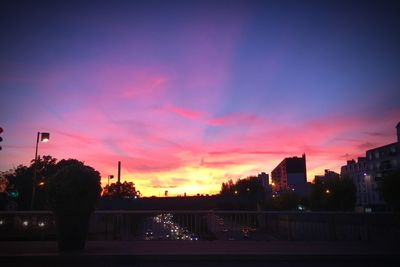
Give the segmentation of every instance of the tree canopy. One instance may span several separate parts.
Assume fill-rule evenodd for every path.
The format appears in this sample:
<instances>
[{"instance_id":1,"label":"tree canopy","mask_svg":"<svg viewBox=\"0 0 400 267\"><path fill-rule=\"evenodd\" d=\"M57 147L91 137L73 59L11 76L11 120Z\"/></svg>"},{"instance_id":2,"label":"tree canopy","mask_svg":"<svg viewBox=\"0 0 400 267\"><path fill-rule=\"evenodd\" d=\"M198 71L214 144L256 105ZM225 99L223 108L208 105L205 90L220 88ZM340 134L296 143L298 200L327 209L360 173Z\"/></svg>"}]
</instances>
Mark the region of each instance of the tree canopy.
<instances>
[{"instance_id":1,"label":"tree canopy","mask_svg":"<svg viewBox=\"0 0 400 267\"><path fill-rule=\"evenodd\" d=\"M9 209L28 210L31 208L33 181L34 167L34 159L29 166L20 165L15 168L5 172L0 172L0 178L7 179L7 186L5 192L1 193L0 200L0 209ZM84 168L84 163L74 159L64 160L59 161L51 156L47 155L43 156L38 156L36 170L37 168L37 178L35 182L36 189L35 192L35 204L34 209L49 209L47 189L49 188L49 183L52 177L59 173L60 171L68 166L72 166ZM75 185L78 191L80 186L78 181ZM100 183L99 177L99 187Z\"/></svg>"},{"instance_id":2,"label":"tree canopy","mask_svg":"<svg viewBox=\"0 0 400 267\"><path fill-rule=\"evenodd\" d=\"M7 197L3 200L9 203L2 208L9 208L13 209L26 210L30 209L32 195L34 164L34 159L29 166L20 165L8 171L0 173L0 176L6 179L8 183L6 190ZM57 159L48 155L42 157L38 155L37 164L37 179L35 183L36 187L35 198L35 209L47 209L46 191L45 187L47 179L56 173L57 169L56 165ZM7 205L11 205L11 207L7 207Z\"/></svg>"},{"instance_id":3,"label":"tree canopy","mask_svg":"<svg viewBox=\"0 0 400 267\"><path fill-rule=\"evenodd\" d=\"M111 184L104 187L103 194L104 197L117 197L128 198L137 197L139 196L139 192L137 191L133 182L128 182L124 181L126 182L120 183L116 182Z\"/></svg>"},{"instance_id":4,"label":"tree canopy","mask_svg":"<svg viewBox=\"0 0 400 267\"><path fill-rule=\"evenodd\" d=\"M250 209L254 210L257 209L257 205L261 205L264 203L266 196L266 191L263 187L261 183L259 178L255 176L251 176L246 178L237 180L235 184L231 179L226 183L222 183L220 194L221 200L221 204L222 208L237 209Z\"/></svg>"},{"instance_id":5,"label":"tree canopy","mask_svg":"<svg viewBox=\"0 0 400 267\"><path fill-rule=\"evenodd\" d=\"M392 209L396 211L400 211L400 170L398 170L384 177L382 184L382 195L384 199Z\"/></svg>"},{"instance_id":6,"label":"tree canopy","mask_svg":"<svg viewBox=\"0 0 400 267\"><path fill-rule=\"evenodd\" d=\"M349 211L354 210L356 199L356 188L353 182L349 177L343 177L339 179L327 179L315 181L312 187L310 198L311 209L316 210L341 211Z\"/></svg>"},{"instance_id":7,"label":"tree canopy","mask_svg":"<svg viewBox=\"0 0 400 267\"><path fill-rule=\"evenodd\" d=\"M80 161L73 159L66 160L62 160L56 164L56 169L58 170L55 175L49 177L46 187L48 192L48 200L50 208L57 212L69 213L80 212L89 212L94 209L95 205L100 197L101 190L100 179L100 175L98 171Z\"/></svg>"}]
</instances>

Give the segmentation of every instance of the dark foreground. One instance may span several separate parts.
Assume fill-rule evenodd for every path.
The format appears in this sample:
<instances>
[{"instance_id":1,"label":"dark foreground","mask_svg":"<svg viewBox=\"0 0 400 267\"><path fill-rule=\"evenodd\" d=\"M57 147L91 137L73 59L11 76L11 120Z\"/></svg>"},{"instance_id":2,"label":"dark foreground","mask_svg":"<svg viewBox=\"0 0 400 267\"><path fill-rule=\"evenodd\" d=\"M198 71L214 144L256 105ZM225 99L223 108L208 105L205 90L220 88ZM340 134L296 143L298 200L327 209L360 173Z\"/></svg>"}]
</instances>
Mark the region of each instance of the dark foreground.
<instances>
[{"instance_id":1,"label":"dark foreground","mask_svg":"<svg viewBox=\"0 0 400 267\"><path fill-rule=\"evenodd\" d=\"M0 242L0 266L7 266L192 266L323 266L400 266L400 249L398 245L385 243L346 242L260 241L164 241L88 241L85 251L72 253L58 253L56 242L28 241L17 241L13 242Z\"/></svg>"}]
</instances>

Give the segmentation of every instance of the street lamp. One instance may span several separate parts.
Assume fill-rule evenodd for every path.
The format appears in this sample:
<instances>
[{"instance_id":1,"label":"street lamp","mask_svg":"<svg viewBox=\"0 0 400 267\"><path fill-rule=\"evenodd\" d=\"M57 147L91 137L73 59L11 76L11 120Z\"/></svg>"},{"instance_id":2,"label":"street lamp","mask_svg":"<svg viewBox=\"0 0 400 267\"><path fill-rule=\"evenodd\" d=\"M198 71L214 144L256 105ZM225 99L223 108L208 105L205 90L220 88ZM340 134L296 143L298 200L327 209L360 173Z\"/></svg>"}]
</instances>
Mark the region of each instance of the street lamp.
<instances>
[{"instance_id":1,"label":"street lamp","mask_svg":"<svg viewBox=\"0 0 400 267\"><path fill-rule=\"evenodd\" d=\"M40 133L38 131L38 135L40 134L41 138L40 138L42 142L48 142L49 140L49 133Z\"/></svg>"},{"instance_id":2,"label":"street lamp","mask_svg":"<svg viewBox=\"0 0 400 267\"><path fill-rule=\"evenodd\" d=\"M39 139L42 142L48 142L49 140L49 136L50 134L46 132L40 133L42 132L38 132L37 135L36 148L35 152L34 167L34 171L33 182L32 191L31 210L35 209L34 208L35 195L37 175L37 159Z\"/></svg>"}]
</instances>

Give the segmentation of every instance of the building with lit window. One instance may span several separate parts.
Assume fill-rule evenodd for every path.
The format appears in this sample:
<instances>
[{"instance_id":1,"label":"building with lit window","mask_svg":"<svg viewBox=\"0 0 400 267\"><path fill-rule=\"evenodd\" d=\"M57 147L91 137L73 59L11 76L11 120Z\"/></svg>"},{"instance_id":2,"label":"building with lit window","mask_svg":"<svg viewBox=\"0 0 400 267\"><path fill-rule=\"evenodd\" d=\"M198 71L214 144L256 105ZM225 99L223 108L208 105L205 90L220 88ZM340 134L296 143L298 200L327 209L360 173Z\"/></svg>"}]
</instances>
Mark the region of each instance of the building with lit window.
<instances>
[{"instance_id":1,"label":"building with lit window","mask_svg":"<svg viewBox=\"0 0 400 267\"><path fill-rule=\"evenodd\" d=\"M386 145L372 149L368 150L366 154L368 168L366 174L371 178L373 186L373 191L377 198L374 204L377 205L383 205L384 203L383 199L381 195L381 183L384 177L392 172L392 171L400 169L400 122L396 125L397 133L397 142Z\"/></svg>"},{"instance_id":2,"label":"building with lit window","mask_svg":"<svg viewBox=\"0 0 400 267\"><path fill-rule=\"evenodd\" d=\"M341 167L341 177L347 177L351 178L353 182L356 187L356 210L363 211L371 205L376 202L378 197L373 189L370 175L367 175L367 162L365 157L359 157L357 161L355 160L348 160L346 165Z\"/></svg>"},{"instance_id":3,"label":"building with lit window","mask_svg":"<svg viewBox=\"0 0 400 267\"><path fill-rule=\"evenodd\" d=\"M341 168L341 175L346 175L351 177L357 188L357 202L356 204L359 209L382 210L385 204L381 194L381 183L384 177L394 171L400 169L400 122L396 125L397 133L397 142L396 142L372 149L366 151L366 158L358 158L357 162L353 160L347 162L347 164Z\"/></svg>"},{"instance_id":4,"label":"building with lit window","mask_svg":"<svg viewBox=\"0 0 400 267\"><path fill-rule=\"evenodd\" d=\"M273 188L274 193L275 192L285 191L289 190L294 191L300 195L308 195L308 188L306 172L306 158L304 153L301 157L294 157L286 158L272 171L271 176Z\"/></svg>"}]
</instances>

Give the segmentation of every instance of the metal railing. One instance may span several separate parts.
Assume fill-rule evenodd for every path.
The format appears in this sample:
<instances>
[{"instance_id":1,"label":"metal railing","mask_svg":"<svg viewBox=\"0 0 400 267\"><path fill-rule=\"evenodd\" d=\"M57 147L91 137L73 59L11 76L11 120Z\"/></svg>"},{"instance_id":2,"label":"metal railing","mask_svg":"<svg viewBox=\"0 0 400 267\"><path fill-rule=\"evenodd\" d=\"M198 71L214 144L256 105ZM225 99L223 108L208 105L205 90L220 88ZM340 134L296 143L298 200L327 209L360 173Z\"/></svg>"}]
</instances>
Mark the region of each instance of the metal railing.
<instances>
[{"instance_id":1,"label":"metal railing","mask_svg":"<svg viewBox=\"0 0 400 267\"><path fill-rule=\"evenodd\" d=\"M355 213L321 212L266 212L232 211L157 211L95 211L91 217L88 236L88 240L184 240L188 241L209 240L317 240L333 241L338 240L385 241L400 240L400 216L392 213ZM56 240L56 226L53 214L49 211L0 211L0 241L13 240Z\"/></svg>"}]
</instances>

